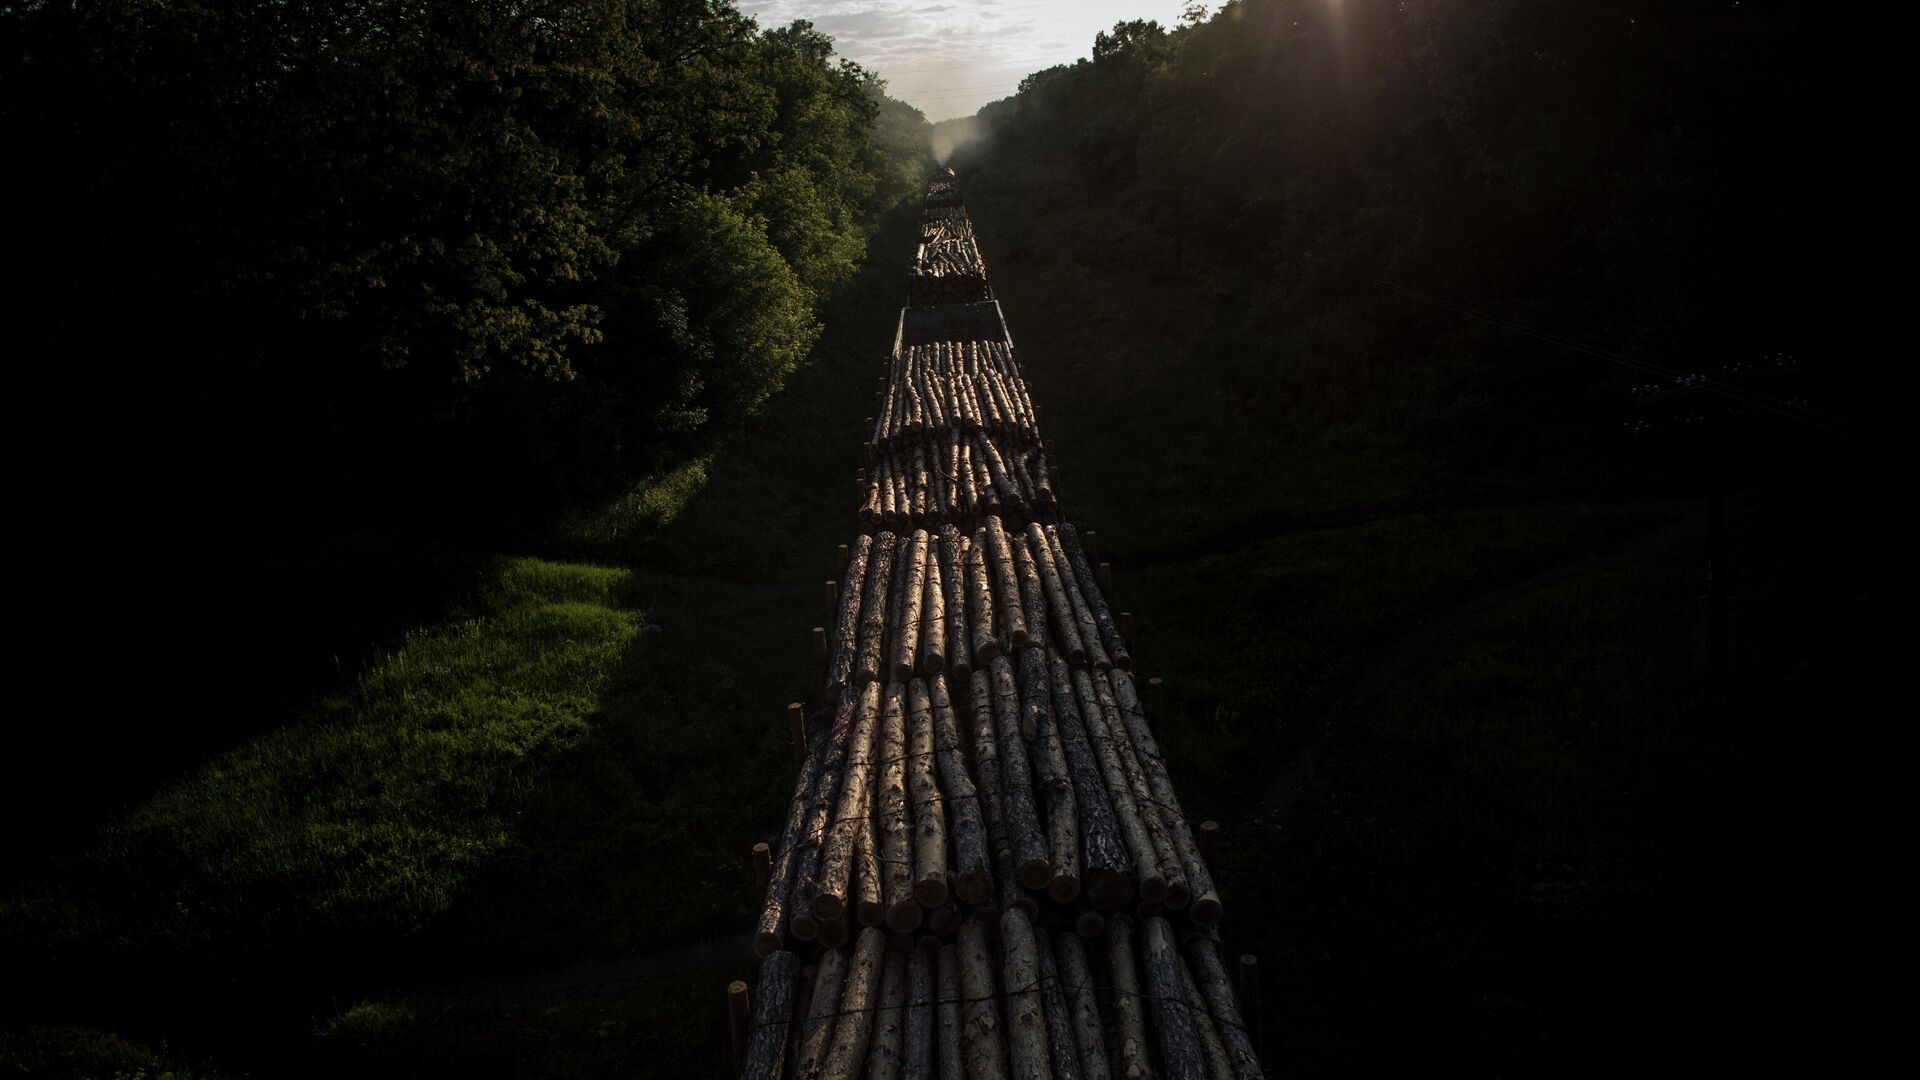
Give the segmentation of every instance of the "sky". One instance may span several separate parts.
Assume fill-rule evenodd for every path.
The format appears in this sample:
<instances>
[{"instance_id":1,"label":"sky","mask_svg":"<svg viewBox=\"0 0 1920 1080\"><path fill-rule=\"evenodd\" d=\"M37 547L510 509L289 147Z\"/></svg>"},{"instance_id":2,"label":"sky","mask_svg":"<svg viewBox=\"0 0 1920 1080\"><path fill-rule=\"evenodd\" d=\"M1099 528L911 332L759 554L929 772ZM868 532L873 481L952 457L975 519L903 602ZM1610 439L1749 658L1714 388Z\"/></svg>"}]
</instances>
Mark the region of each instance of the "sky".
<instances>
[{"instance_id":1,"label":"sky","mask_svg":"<svg viewBox=\"0 0 1920 1080\"><path fill-rule=\"evenodd\" d=\"M757 17L762 29L784 26L799 18L812 21L816 29L836 39L836 53L878 72L889 83L889 93L920 108L933 121L970 114L986 103L1010 95L1025 74L1089 55L1094 34L1122 20L1148 17L1171 29L1186 4L1181 0L787 0L735 0L740 11Z\"/></svg>"}]
</instances>

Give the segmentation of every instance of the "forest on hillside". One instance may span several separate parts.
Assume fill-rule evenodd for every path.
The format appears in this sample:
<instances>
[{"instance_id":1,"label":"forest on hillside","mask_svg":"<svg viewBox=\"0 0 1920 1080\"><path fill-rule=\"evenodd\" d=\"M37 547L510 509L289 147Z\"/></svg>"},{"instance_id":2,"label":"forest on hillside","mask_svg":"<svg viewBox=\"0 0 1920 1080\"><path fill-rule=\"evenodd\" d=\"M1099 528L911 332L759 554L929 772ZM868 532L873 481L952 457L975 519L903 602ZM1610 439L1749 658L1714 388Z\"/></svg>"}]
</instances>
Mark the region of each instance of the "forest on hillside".
<instances>
[{"instance_id":1,"label":"forest on hillside","mask_svg":"<svg viewBox=\"0 0 1920 1080\"><path fill-rule=\"evenodd\" d=\"M736 426L779 386L817 338L816 304L853 274L876 212L919 188L925 121L807 24L763 30L727 3L704 0L546 0L531 4L126 2L10 5L4 13L0 177L30 213L13 231L32 319L28 346L51 389L93 383L86 409L159 459L134 463L148 477L192 476L187 512L213 512L244 493L251 522L455 517L471 524L608 490L710 432Z\"/></svg>"},{"instance_id":2,"label":"forest on hillside","mask_svg":"<svg viewBox=\"0 0 1920 1080\"><path fill-rule=\"evenodd\" d=\"M1886 295L1873 279L1833 277L1872 227L1845 166L1874 106L1839 57L1864 48L1867 28L1817 5L1792 2L1670 4L1232 0L1213 11L1194 3L1177 26L1129 19L1098 35L1089 58L1029 74L1013 95L935 130L965 168L1016 170L1113 214L1117 231L1144 225L1168 237L1165 276L1175 259L1232 270L1241 284L1223 310L1188 313L1201 329L1224 317L1240 332L1222 356L1246 398L1284 410L1319 357L1353 409L1369 408L1416 363L1426 392L1400 406L1410 441L1443 448L1479 469L1538 452L1611 464L1643 456L1692 486L1696 459L1734 485L1782 466L1775 430L1831 426L1842 444L1883 448L1903 409L1884 392L1907 375L1873 365L1869 333L1845 315ZM1700 382L1712 387L1671 407L1637 408ZM1621 442L1622 431L1653 431L1637 445Z\"/></svg>"}]
</instances>

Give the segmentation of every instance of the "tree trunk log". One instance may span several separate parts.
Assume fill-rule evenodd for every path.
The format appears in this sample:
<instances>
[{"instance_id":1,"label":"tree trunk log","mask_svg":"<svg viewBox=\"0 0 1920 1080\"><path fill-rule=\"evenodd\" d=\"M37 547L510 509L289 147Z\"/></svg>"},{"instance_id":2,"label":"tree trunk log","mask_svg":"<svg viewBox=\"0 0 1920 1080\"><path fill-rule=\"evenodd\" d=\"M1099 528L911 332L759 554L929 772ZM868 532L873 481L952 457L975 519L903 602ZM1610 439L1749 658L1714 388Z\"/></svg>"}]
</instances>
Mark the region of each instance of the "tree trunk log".
<instances>
[{"instance_id":1,"label":"tree trunk log","mask_svg":"<svg viewBox=\"0 0 1920 1080\"><path fill-rule=\"evenodd\" d=\"M915 529L898 560L904 573L897 575L900 579L896 602L898 606L893 613L892 646L892 677L903 682L911 678L917 667L922 604L924 598L926 573L925 554L927 535L924 529Z\"/></svg>"},{"instance_id":2,"label":"tree trunk log","mask_svg":"<svg viewBox=\"0 0 1920 1080\"><path fill-rule=\"evenodd\" d=\"M802 1080L816 1080L823 1075L841 1002L848 962L847 950L835 948L818 952L816 956L816 971L791 1075Z\"/></svg>"},{"instance_id":3,"label":"tree trunk log","mask_svg":"<svg viewBox=\"0 0 1920 1080\"><path fill-rule=\"evenodd\" d=\"M906 688L896 682L887 685L884 718L881 782L878 793L878 856L880 863L886 926L898 933L909 933L918 928L924 911L914 898L913 824L907 791Z\"/></svg>"},{"instance_id":4,"label":"tree trunk log","mask_svg":"<svg viewBox=\"0 0 1920 1080\"><path fill-rule=\"evenodd\" d=\"M1209 934L1197 934L1188 940L1187 953L1191 967L1227 1053L1235 1080L1262 1080L1263 1074L1244 1018L1236 1003L1232 984L1219 957L1217 943Z\"/></svg>"},{"instance_id":5,"label":"tree trunk log","mask_svg":"<svg viewBox=\"0 0 1920 1080\"><path fill-rule=\"evenodd\" d=\"M1027 759L1026 744L1020 730L1020 701L1011 660L1004 655L993 659L991 666L995 716L998 728L1002 786L1005 800L1005 823L1021 885L1029 889L1045 889L1052 881L1053 873L1044 835L1040 828L1032 790L1032 773Z\"/></svg>"},{"instance_id":6,"label":"tree trunk log","mask_svg":"<svg viewBox=\"0 0 1920 1080\"><path fill-rule=\"evenodd\" d=\"M857 1080L866 1061L874 1027L875 1014L887 934L875 927L867 927L861 931L855 943L842 990L833 1038L821 1072L822 1080Z\"/></svg>"},{"instance_id":7,"label":"tree trunk log","mask_svg":"<svg viewBox=\"0 0 1920 1080\"><path fill-rule=\"evenodd\" d=\"M1116 670L1110 674L1112 688L1124 722L1185 871L1191 898L1188 906L1189 916L1196 924L1209 927L1219 924L1222 906L1207 863L1200 849L1196 835L1181 807L1131 674Z\"/></svg>"},{"instance_id":8,"label":"tree trunk log","mask_svg":"<svg viewBox=\"0 0 1920 1080\"><path fill-rule=\"evenodd\" d=\"M1096 985L1083 940L1073 933L1053 936L1052 943L1070 1021L1081 1080L1113 1080L1106 1053L1104 1028L1097 1004Z\"/></svg>"},{"instance_id":9,"label":"tree trunk log","mask_svg":"<svg viewBox=\"0 0 1920 1080\"><path fill-rule=\"evenodd\" d=\"M1067 553L1060 543L1057 530L1050 525L1042 529L1057 571L1076 627L1087 653L1087 661L1091 666L1103 670L1112 666L1113 662L1104 645L1089 603L1072 568Z\"/></svg>"},{"instance_id":10,"label":"tree trunk log","mask_svg":"<svg viewBox=\"0 0 1920 1080\"><path fill-rule=\"evenodd\" d=\"M1022 672L1023 716L1031 717L1035 726L1032 763L1040 809L1046 818L1046 830L1053 877L1046 887L1049 897L1066 904L1077 898L1081 890L1077 800L1051 704L1051 677L1044 647L1033 646L1021 652Z\"/></svg>"},{"instance_id":11,"label":"tree trunk log","mask_svg":"<svg viewBox=\"0 0 1920 1080\"><path fill-rule=\"evenodd\" d=\"M938 949L936 970L937 980L938 1056L940 1080L966 1080L962 1008L962 992L959 974L959 962L956 949L953 945L943 945Z\"/></svg>"},{"instance_id":12,"label":"tree trunk log","mask_svg":"<svg viewBox=\"0 0 1920 1080\"><path fill-rule=\"evenodd\" d=\"M812 914L820 921L830 921L846 914L855 849L863 831L862 824L870 819L872 804L871 790L874 750L880 716L880 685L870 682L861 688L859 701L848 737L844 776L833 812L825 827L825 840L817 889L812 901Z\"/></svg>"},{"instance_id":13,"label":"tree trunk log","mask_svg":"<svg viewBox=\"0 0 1920 1080\"><path fill-rule=\"evenodd\" d=\"M1008 640L1013 648L1024 647L1028 642L1028 634L1023 613L1023 605L1012 554L1005 530L998 516L988 515L985 521L985 530L995 590L994 596L997 613L1005 624Z\"/></svg>"},{"instance_id":14,"label":"tree trunk log","mask_svg":"<svg viewBox=\"0 0 1920 1080\"><path fill-rule=\"evenodd\" d=\"M1108 733L1119 756L1139 813L1154 847L1158 864L1166 881L1167 891L1163 901L1168 908L1177 910L1185 907L1191 897L1185 871L1177 848L1166 822L1167 815L1158 804L1135 749L1106 672L1095 672L1089 677Z\"/></svg>"},{"instance_id":15,"label":"tree trunk log","mask_svg":"<svg viewBox=\"0 0 1920 1080\"><path fill-rule=\"evenodd\" d=\"M883 530L875 535L862 602L855 669L855 676L860 683L874 682L881 676L892 571L897 540L894 533Z\"/></svg>"},{"instance_id":16,"label":"tree trunk log","mask_svg":"<svg viewBox=\"0 0 1920 1080\"><path fill-rule=\"evenodd\" d=\"M872 540L870 536L862 534L856 537L850 548L849 561L842 577L842 588L833 629L833 651L829 668L827 693L831 698L852 680L857 650L864 581Z\"/></svg>"},{"instance_id":17,"label":"tree trunk log","mask_svg":"<svg viewBox=\"0 0 1920 1080\"><path fill-rule=\"evenodd\" d=\"M978 527L974 532L967 555L968 597L969 614L972 621L971 638L973 665L976 670L984 668L1001 652L996 615L996 605L987 571L988 547L985 527Z\"/></svg>"},{"instance_id":18,"label":"tree trunk log","mask_svg":"<svg viewBox=\"0 0 1920 1080\"><path fill-rule=\"evenodd\" d=\"M1131 669L1132 663L1125 641L1114 622L1111 611L1099 589L1092 570L1084 553L1073 525L1064 522L1058 527L1062 545L1089 611L1096 624L1101 641L1116 667Z\"/></svg>"},{"instance_id":19,"label":"tree trunk log","mask_svg":"<svg viewBox=\"0 0 1920 1080\"><path fill-rule=\"evenodd\" d=\"M940 545L937 539L930 536L924 547L924 595L921 607L922 626L920 638L920 662L918 670L926 675L943 674L947 668L945 578L940 565L938 551Z\"/></svg>"},{"instance_id":20,"label":"tree trunk log","mask_svg":"<svg viewBox=\"0 0 1920 1080\"><path fill-rule=\"evenodd\" d=\"M870 1047L866 1060L865 1080L901 1080L905 1065L907 964L911 945L903 936L889 943L884 957L876 1018Z\"/></svg>"},{"instance_id":21,"label":"tree trunk log","mask_svg":"<svg viewBox=\"0 0 1920 1080\"><path fill-rule=\"evenodd\" d=\"M939 778L949 815L955 875L953 886L960 899L970 905L985 903L993 896L993 888L987 832L982 816L980 801L962 751L957 717L947 691L945 678L937 675L927 681L932 712Z\"/></svg>"},{"instance_id":22,"label":"tree trunk log","mask_svg":"<svg viewBox=\"0 0 1920 1080\"><path fill-rule=\"evenodd\" d=\"M1029 631L1029 645L1043 644L1046 639L1047 617L1047 601L1040 576L1023 533L1013 532L1007 537L1013 554L1023 608L1023 619Z\"/></svg>"},{"instance_id":23,"label":"tree trunk log","mask_svg":"<svg viewBox=\"0 0 1920 1080\"><path fill-rule=\"evenodd\" d=\"M993 972L994 967L986 927L976 919L969 919L960 926L957 939L962 995L962 1025L968 1080L1009 1080L1007 1050L1000 1023L998 995Z\"/></svg>"},{"instance_id":24,"label":"tree trunk log","mask_svg":"<svg viewBox=\"0 0 1920 1080\"><path fill-rule=\"evenodd\" d=\"M798 955L790 951L778 950L765 956L761 964L751 1029L748 1034L742 1067L742 1080L779 1080L789 1041L788 1037L795 1001L796 979L800 966Z\"/></svg>"},{"instance_id":25,"label":"tree trunk log","mask_svg":"<svg viewBox=\"0 0 1920 1080\"><path fill-rule=\"evenodd\" d=\"M942 526L938 548L944 582L947 656L953 679L963 682L972 671L972 650L969 635L966 578L964 555L965 540L952 524ZM929 671L929 676L945 673Z\"/></svg>"},{"instance_id":26,"label":"tree trunk log","mask_svg":"<svg viewBox=\"0 0 1920 1080\"><path fill-rule=\"evenodd\" d=\"M1003 982L1006 1001L1007 1037L1012 1080L1052 1080L1050 1044L1041 991L1035 932L1027 913L1010 909L1001 915L1001 938L1004 955Z\"/></svg>"},{"instance_id":27,"label":"tree trunk log","mask_svg":"<svg viewBox=\"0 0 1920 1080\"><path fill-rule=\"evenodd\" d=\"M1192 1025L1201 1045L1209 1080L1236 1080L1228 1051L1214 1022L1206 1002L1196 984L1191 972L1175 949L1173 966L1177 969Z\"/></svg>"},{"instance_id":28,"label":"tree trunk log","mask_svg":"<svg viewBox=\"0 0 1920 1080\"><path fill-rule=\"evenodd\" d=\"M903 1053L902 1080L936 1080L936 1028L935 973L937 965L937 945L930 939L924 939L909 951L907 966L907 1009Z\"/></svg>"},{"instance_id":29,"label":"tree trunk log","mask_svg":"<svg viewBox=\"0 0 1920 1080\"><path fill-rule=\"evenodd\" d=\"M855 852L856 865L853 880L852 909L858 925L862 927L884 926L886 916L884 867L881 860L879 846L881 841L874 819L870 816L860 824L860 833Z\"/></svg>"},{"instance_id":30,"label":"tree trunk log","mask_svg":"<svg viewBox=\"0 0 1920 1080\"><path fill-rule=\"evenodd\" d=\"M1207 1060L1194 1024L1195 1018L1187 1006L1181 968L1183 963L1175 946L1171 929L1163 918L1150 918L1143 923L1143 948L1147 990L1152 999L1155 1028L1165 1080L1209 1080Z\"/></svg>"},{"instance_id":31,"label":"tree trunk log","mask_svg":"<svg viewBox=\"0 0 1920 1080\"><path fill-rule=\"evenodd\" d=\"M916 677L909 685L909 728L907 774L908 793L913 822L913 897L923 908L935 908L947 902L949 856L944 799L936 779L936 744L931 702L926 684Z\"/></svg>"},{"instance_id":32,"label":"tree trunk log","mask_svg":"<svg viewBox=\"0 0 1920 1080\"><path fill-rule=\"evenodd\" d=\"M1111 1011L1114 1021L1114 1041L1112 1063L1116 1075L1126 1080L1155 1080L1146 1033L1145 1010L1134 946L1134 923L1131 917L1121 914L1108 917L1105 934L1107 948Z\"/></svg>"},{"instance_id":33,"label":"tree trunk log","mask_svg":"<svg viewBox=\"0 0 1920 1080\"><path fill-rule=\"evenodd\" d=\"M1025 538L1045 594L1045 608L1050 614L1055 637L1071 666L1079 667L1087 664L1087 654L1076 609L1069 598L1054 558L1050 542L1044 527L1038 523L1029 523Z\"/></svg>"},{"instance_id":34,"label":"tree trunk log","mask_svg":"<svg viewBox=\"0 0 1920 1080\"><path fill-rule=\"evenodd\" d=\"M1099 763L1114 815L1136 871L1139 893L1143 900L1158 903L1165 899L1167 886L1152 839L1141 816L1122 762L1087 673L1078 670L1072 674L1089 742Z\"/></svg>"},{"instance_id":35,"label":"tree trunk log","mask_svg":"<svg viewBox=\"0 0 1920 1080\"><path fill-rule=\"evenodd\" d=\"M1072 677L1060 656L1049 656L1053 713L1074 788L1080 821L1084 893L1093 905L1103 911L1116 911L1132 898L1134 868L1127 849L1072 688Z\"/></svg>"},{"instance_id":36,"label":"tree trunk log","mask_svg":"<svg viewBox=\"0 0 1920 1080\"><path fill-rule=\"evenodd\" d=\"M1048 932L1035 930L1034 935L1042 1004L1052 1072L1055 1080L1081 1080L1082 1072L1079 1061L1072 1020Z\"/></svg>"},{"instance_id":37,"label":"tree trunk log","mask_svg":"<svg viewBox=\"0 0 1920 1080\"><path fill-rule=\"evenodd\" d=\"M811 797L826 755L826 740L829 733L824 731L816 735L806 757L801 764L787 819L778 842L780 854L774 861L764 892L763 910L756 929L755 950L762 957L782 947L787 910L786 906L799 857L798 850L805 840L806 819L812 803Z\"/></svg>"}]
</instances>

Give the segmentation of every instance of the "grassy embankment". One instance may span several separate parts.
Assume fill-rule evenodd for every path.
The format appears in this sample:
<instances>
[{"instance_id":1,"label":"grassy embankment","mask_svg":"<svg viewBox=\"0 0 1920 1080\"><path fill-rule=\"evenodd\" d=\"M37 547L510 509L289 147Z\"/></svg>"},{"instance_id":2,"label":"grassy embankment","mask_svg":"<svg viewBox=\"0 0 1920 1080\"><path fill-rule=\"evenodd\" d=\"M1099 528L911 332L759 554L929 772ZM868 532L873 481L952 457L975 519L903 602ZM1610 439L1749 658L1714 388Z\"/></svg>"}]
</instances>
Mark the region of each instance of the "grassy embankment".
<instances>
[{"instance_id":1,"label":"grassy embankment","mask_svg":"<svg viewBox=\"0 0 1920 1080\"><path fill-rule=\"evenodd\" d=\"M777 826L791 783L784 704L816 689L806 628L818 622L835 546L850 536L859 425L897 313L916 212L910 205L886 220L860 277L831 302L815 355L751 430L597 511L578 513L515 556L450 552L429 562L459 565L441 615L405 634L363 670L280 722L208 720L227 729L266 728L178 774L97 831L61 845L0 902L0 933L48 992L8 1039L6 1058L17 1068L63 1060L77 1073L177 1066L274 1074L454 1070L483 1075L630 1075L641 1061L670 1074L723 1074L726 1036L718 988L752 969L744 933L756 900L744 852ZM591 988L553 979L460 984L579 958L611 965ZM727 935L703 956L670 970L621 966L621 957ZM342 591L340 606L379 605Z\"/></svg>"}]
</instances>

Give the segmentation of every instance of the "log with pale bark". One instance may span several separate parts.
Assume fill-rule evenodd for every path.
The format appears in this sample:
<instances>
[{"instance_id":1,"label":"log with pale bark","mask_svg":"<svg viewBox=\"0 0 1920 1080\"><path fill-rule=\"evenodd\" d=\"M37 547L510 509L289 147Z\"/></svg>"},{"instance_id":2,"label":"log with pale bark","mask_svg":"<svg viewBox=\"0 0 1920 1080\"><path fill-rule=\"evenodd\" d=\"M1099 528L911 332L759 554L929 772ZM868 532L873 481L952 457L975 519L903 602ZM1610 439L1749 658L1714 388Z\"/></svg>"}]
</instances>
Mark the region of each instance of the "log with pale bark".
<instances>
[{"instance_id":1,"label":"log with pale bark","mask_svg":"<svg viewBox=\"0 0 1920 1080\"><path fill-rule=\"evenodd\" d=\"M1074 671L1072 677L1080 716L1100 771L1120 833L1137 874L1137 883L1141 899L1156 903L1163 901L1167 893L1167 882L1161 868L1155 846L1141 815L1118 750L1107 728L1106 717L1097 700L1087 671Z\"/></svg>"},{"instance_id":2,"label":"log with pale bark","mask_svg":"<svg viewBox=\"0 0 1920 1080\"><path fill-rule=\"evenodd\" d=\"M878 927L867 927L861 931L855 942L842 986L832 1040L819 1074L828 1080L856 1080L866 1061L873 1031L887 937Z\"/></svg>"},{"instance_id":3,"label":"log with pale bark","mask_svg":"<svg viewBox=\"0 0 1920 1080\"><path fill-rule=\"evenodd\" d=\"M862 684L880 679L883 672L888 610L887 599L891 592L894 559L898 540L894 533L884 530L876 534L871 551L863 597L856 651L855 676Z\"/></svg>"},{"instance_id":4,"label":"log with pale bark","mask_svg":"<svg viewBox=\"0 0 1920 1080\"><path fill-rule=\"evenodd\" d=\"M840 1006L849 957L845 950L836 948L817 952L815 962L816 970L790 1074L803 1080L813 1080L823 1075Z\"/></svg>"},{"instance_id":5,"label":"log with pale bark","mask_svg":"<svg viewBox=\"0 0 1920 1080\"><path fill-rule=\"evenodd\" d=\"M967 542L965 550L968 606L971 625L970 637L973 669L983 668L1001 653L995 600L986 564L987 558L985 529L980 527Z\"/></svg>"},{"instance_id":6,"label":"log with pale bark","mask_svg":"<svg viewBox=\"0 0 1920 1080\"><path fill-rule=\"evenodd\" d=\"M1208 1080L1235 1080L1228 1050L1220 1032L1217 1028L1207 1004L1187 964L1182 963L1176 950L1173 967L1177 968L1184 995L1184 999L1195 1033L1199 1039L1206 1064Z\"/></svg>"},{"instance_id":7,"label":"log with pale bark","mask_svg":"<svg viewBox=\"0 0 1920 1080\"><path fill-rule=\"evenodd\" d=\"M945 801L936 779L936 743L932 704L927 684L917 677L908 686L907 788L912 820L913 873L912 896L923 908L936 908L947 902L949 888L948 877L950 862L947 835Z\"/></svg>"},{"instance_id":8,"label":"log with pale bark","mask_svg":"<svg viewBox=\"0 0 1920 1080\"><path fill-rule=\"evenodd\" d=\"M972 650L969 635L966 576L963 559L967 542L952 524L941 526L938 548L945 596L947 658L955 680L964 681L970 674L972 667ZM929 670L929 676L940 673Z\"/></svg>"},{"instance_id":9,"label":"log with pale bark","mask_svg":"<svg viewBox=\"0 0 1920 1080\"><path fill-rule=\"evenodd\" d=\"M906 733L907 689L897 682L887 684L883 714L884 721L876 815L878 846L886 926L898 933L910 933L919 926L924 914L914 895L913 825L907 789L907 754Z\"/></svg>"},{"instance_id":10,"label":"log with pale bark","mask_svg":"<svg viewBox=\"0 0 1920 1080\"><path fill-rule=\"evenodd\" d=\"M1054 877L1046 886L1047 894L1059 903L1071 903L1081 892L1081 862L1077 799L1051 703L1051 680L1044 648L1036 646L1022 651L1022 715L1031 717L1035 730L1031 749L1035 788L1040 810L1045 817L1048 849Z\"/></svg>"},{"instance_id":11,"label":"log with pale bark","mask_svg":"<svg viewBox=\"0 0 1920 1080\"><path fill-rule=\"evenodd\" d=\"M774 860L765 890L765 898L755 937L755 952L763 957L782 947L787 913L786 907L805 836L808 812L812 805L812 795L818 785L827 753L830 731L821 731L814 736L808 753L799 770L787 820L778 841L779 854Z\"/></svg>"},{"instance_id":12,"label":"log with pale bark","mask_svg":"<svg viewBox=\"0 0 1920 1080\"><path fill-rule=\"evenodd\" d=\"M1004 625L1008 644L1014 648L1024 647L1028 642L1023 603L1011 549L1004 526L998 516L988 515L982 530L976 532L975 540L978 545L983 535L986 542L988 567L993 580L996 611Z\"/></svg>"},{"instance_id":13,"label":"log with pale bark","mask_svg":"<svg viewBox=\"0 0 1920 1080\"><path fill-rule=\"evenodd\" d=\"M902 1080L905 1063L907 1020L906 1006L908 953L912 951L908 939L901 937L888 943L884 957L872 1037L866 1060L865 1080Z\"/></svg>"},{"instance_id":14,"label":"log with pale bark","mask_svg":"<svg viewBox=\"0 0 1920 1080\"><path fill-rule=\"evenodd\" d=\"M834 920L847 913L855 850L871 817L876 742L881 719L880 686L870 682L863 687L848 741L845 774L826 835L817 890L812 902L812 912L821 922Z\"/></svg>"},{"instance_id":15,"label":"log with pale bark","mask_svg":"<svg viewBox=\"0 0 1920 1080\"><path fill-rule=\"evenodd\" d=\"M1013 1080L1052 1080L1051 1050L1041 990L1036 933L1027 914L1016 909L1003 912L1000 923L1002 951L1004 957L1002 986L1004 990L1009 1065Z\"/></svg>"},{"instance_id":16,"label":"log with pale bark","mask_svg":"<svg viewBox=\"0 0 1920 1080\"><path fill-rule=\"evenodd\" d=\"M962 1033L967 1076L972 1080L1009 1080L1007 1049L1000 1018L999 995L994 974L995 967L985 925L976 919L967 919L959 928L955 945L960 972Z\"/></svg>"},{"instance_id":17,"label":"log with pale bark","mask_svg":"<svg viewBox=\"0 0 1920 1080\"><path fill-rule=\"evenodd\" d=\"M923 528L912 532L899 559L903 569L896 608L890 614L892 649L892 677L903 682L913 677L918 668L920 631L922 627L922 608L926 587L926 557L927 533Z\"/></svg>"},{"instance_id":18,"label":"log with pale bark","mask_svg":"<svg viewBox=\"0 0 1920 1080\"><path fill-rule=\"evenodd\" d=\"M1101 640L1116 667L1131 669L1132 665L1131 657L1126 643L1098 586L1094 573L1082 548L1076 531L1071 523L1061 523L1058 527L1059 538L1083 597L1096 623Z\"/></svg>"},{"instance_id":19,"label":"log with pale bark","mask_svg":"<svg viewBox=\"0 0 1920 1080\"><path fill-rule=\"evenodd\" d=\"M921 607L920 658L918 670L925 675L941 674L947 670L947 649L946 580L939 559L940 542L938 536L930 536L924 547L925 570L924 575L924 594Z\"/></svg>"},{"instance_id":20,"label":"log with pale bark","mask_svg":"<svg viewBox=\"0 0 1920 1080\"><path fill-rule=\"evenodd\" d=\"M1020 708L1019 693L1011 660L1004 655L993 658L990 666L994 716L999 739L1000 779L1004 801L1005 826L1021 885L1028 889L1046 889L1053 880L1053 870L1034 800L1026 742L1020 729Z\"/></svg>"},{"instance_id":21,"label":"log with pale bark","mask_svg":"<svg viewBox=\"0 0 1920 1080\"><path fill-rule=\"evenodd\" d=\"M1190 897L1186 874L1162 808L1156 800L1134 747L1117 702L1107 673L1094 671L1089 678L1107 733L1119 757L1140 817L1154 846L1157 861L1166 883L1166 892L1161 901L1170 909L1177 910L1185 907Z\"/></svg>"},{"instance_id":22,"label":"log with pale bark","mask_svg":"<svg viewBox=\"0 0 1920 1080\"><path fill-rule=\"evenodd\" d=\"M1117 670L1110 673L1110 682L1126 728L1185 871L1191 897L1188 907L1190 919L1202 926L1215 926L1220 921L1222 906L1207 863L1203 857L1194 830L1181 808L1131 673Z\"/></svg>"},{"instance_id":23,"label":"log with pale bark","mask_svg":"<svg viewBox=\"0 0 1920 1080\"><path fill-rule=\"evenodd\" d=\"M852 680L857 650L867 565L874 539L862 533L849 547L849 560L842 577L842 588L833 627L831 660L829 669L827 694L831 697Z\"/></svg>"},{"instance_id":24,"label":"log with pale bark","mask_svg":"<svg viewBox=\"0 0 1920 1080\"><path fill-rule=\"evenodd\" d=\"M937 675L928 680L928 693L933 716L936 758L945 804L948 809L954 868L953 889L963 901L973 906L988 902L994 891L988 834L978 793L964 757L957 713L949 697L945 678Z\"/></svg>"},{"instance_id":25,"label":"log with pale bark","mask_svg":"<svg viewBox=\"0 0 1920 1080\"><path fill-rule=\"evenodd\" d=\"M958 954L955 945L943 945L938 949L936 969L938 1072L940 1080L966 1080L964 1024Z\"/></svg>"}]
</instances>

